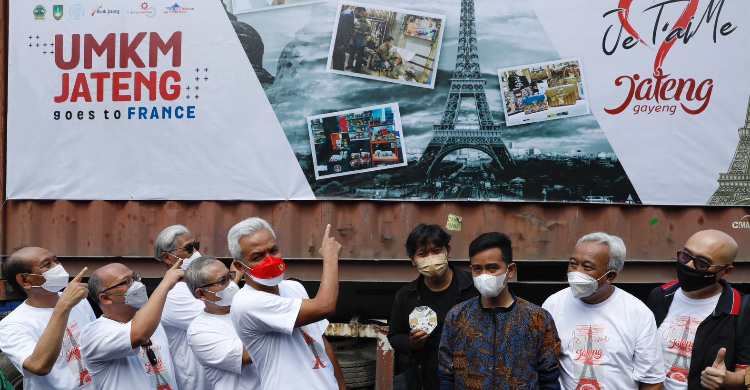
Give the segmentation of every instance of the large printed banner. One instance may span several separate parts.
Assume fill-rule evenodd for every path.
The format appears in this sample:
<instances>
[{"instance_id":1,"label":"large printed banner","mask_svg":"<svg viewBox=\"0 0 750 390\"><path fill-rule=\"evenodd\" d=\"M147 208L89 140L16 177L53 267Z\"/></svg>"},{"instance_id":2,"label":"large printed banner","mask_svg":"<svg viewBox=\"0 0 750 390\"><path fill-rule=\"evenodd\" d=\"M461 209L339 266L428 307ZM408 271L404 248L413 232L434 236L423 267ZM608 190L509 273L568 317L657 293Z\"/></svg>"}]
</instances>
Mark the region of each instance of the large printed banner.
<instances>
[{"instance_id":1,"label":"large printed banner","mask_svg":"<svg viewBox=\"0 0 750 390\"><path fill-rule=\"evenodd\" d=\"M7 194L12 199L122 199L229 200L359 199L535 201L704 205L750 205L750 80L742 66L750 62L750 3L739 0L570 0L398 0L232 0L109 2L79 0L37 4L14 0L10 4L8 151Z\"/></svg>"}]
</instances>

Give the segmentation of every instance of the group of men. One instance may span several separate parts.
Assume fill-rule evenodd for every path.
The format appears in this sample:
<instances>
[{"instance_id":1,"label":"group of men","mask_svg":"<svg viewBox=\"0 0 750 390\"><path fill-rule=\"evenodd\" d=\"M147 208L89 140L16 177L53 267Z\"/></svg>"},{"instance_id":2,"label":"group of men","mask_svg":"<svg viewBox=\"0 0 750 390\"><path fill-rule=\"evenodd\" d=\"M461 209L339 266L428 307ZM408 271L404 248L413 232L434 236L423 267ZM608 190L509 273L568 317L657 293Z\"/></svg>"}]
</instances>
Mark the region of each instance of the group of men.
<instances>
[{"instance_id":1,"label":"group of men","mask_svg":"<svg viewBox=\"0 0 750 390\"><path fill-rule=\"evenodd\" d=\"M185 226L177 225L166 228L154 240L154 258L165 265L164 277L149 297L139 273L118 262L94 270L86 285L80 281L89 269L84 268L72 281L56 256L44 248L24 247L13 252L2 264L2 274L12 287L26 294L27 300L0 322L0 348L23 375L25 389L181 390L232 389L345 389L343 375L332 348L324 336L328 323L326 319L334 314L338 296L338 257L342 247L330 234L330 224L326 229L320 251L323 261L323 273L317 295L311 300L300 282L283 279L286 268L272 227L261 218L249 218L235 225L228 231L228 247L233 259L230 267L212 256L201 256L200 245ZM102 315L97 319L86 295L100 307ZM244 279L245 285L240 289L237 283Z\"/></svg>"},{"instance_id":2,"label":"group of men","mask_svg":"<svg viewBox=\"0 0 750 390\"><path fill-rule=\"evenodd\" d=\"M401 355L408 389L478 389L653 390L746 389L745 369L750 362L750 318L746 315L748 298L730 286L726 279L732 272L738 246L732 237L720 231L708 230L695 233L677 253L675 260L677 279L653 290L646 304L613 285L625 262L626 248L622 239L602 232L592 233L580 238L573 249L567 268L568 287L552 295L539 307L515 295L507 286L517 271L510 238L505 234L494 232L480 235L469 246L470 272L462 271L447 262L451 253L450 236L437 225L419 225L409 236L406 244L407 254L422 275L398 292L393 304L388 337L393 348ZM435 329L423 326L418 314L427 312L437 318Z\"/></svg>"},{"instance_id":3,"label":"group of men","mask_svg":"<svg viewBox=\"0 0 750 390\"><path fill-rule=\"evenodd\" d=\"M368 40L372 33L372 27L367 19L368 13L366 8L362 7L355 7L341 13L334 42L334 48L332 56L332 69L341 71L353 69L357 73L361 72L361 68L364 60L364 55ZM347 62L346 57L347 50L350 54Z\"/></svg>"},{"instance_id":4,"label":"group of men","mask_svg":"<svg viewBox=\"0 0 750 390\"><path fill-rule=\"evenodd\" d=\"M623 240L601 232L581 237L571 254L567 276L570 287L550 296L541 308L515 295L507 286L517 271L509 236L495 232L482 234L469 245L470 273L449 264L451 236L437 225L419 225L406 240L406 252L421 276L401 289L394 299L388 339L399 355L409 389L745 389L745 369L750 359L750 337L743 295L726 283L739 247L729 235L715 230L697 232L676 255L677 280L654 290L646 304L611 284L622 270L626 251ZM181 224L165 228L154 240L154 258L165 265L164 277L149 297L140 275L123 264L113 263L96 269L84 285L85 268L71 280L53 252L30 246L16 250L2 262L2 274L14 288L27 294L25 302L0 322L0 347L24 376L24 389L184 389L345 389L344 377L332 348L324 336L338 299L338 259L342 246L331 236L328 224L319 252L323 259L321 284L312 300L299 282L284 279L286 268L273 228L261 218L248 218L229 229L227 240L232 262L229 267L219 259L199 254L200 243ZM96 318L86 296L100 307L102 315Z\"/></svg>"}]
</instances>

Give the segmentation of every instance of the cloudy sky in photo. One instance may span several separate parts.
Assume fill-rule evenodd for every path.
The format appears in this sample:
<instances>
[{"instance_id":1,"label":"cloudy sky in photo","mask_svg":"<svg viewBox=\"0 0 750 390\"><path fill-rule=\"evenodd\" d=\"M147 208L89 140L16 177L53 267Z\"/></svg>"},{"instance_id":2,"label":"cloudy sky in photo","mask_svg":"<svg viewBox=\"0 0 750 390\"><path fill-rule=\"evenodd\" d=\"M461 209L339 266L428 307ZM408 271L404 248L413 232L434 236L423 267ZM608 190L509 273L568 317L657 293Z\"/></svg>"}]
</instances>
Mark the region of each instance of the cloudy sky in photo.
<instances>
[{"instance_id":1,"label":"cloudy sky in photo","mask_svg":"<svg viewBox=\"0 0 750 390\"><path fill-rule=\"evenodd\" d=\"M460 20L461 0L371 0L366 3L446 15L446 21L436 84L433 90L326 73L325 69L338 5L336 1L236 15L239 20L249 24L259 32L265 45L264 68L278 79L267 92L286 134L295 151L304 154L311 153L306 120L308 116L394 102L399 104L407 149L424 148L432 137L432 126L439 121L447 97L455 61ZM475 0L478 45L481 69L487 82L486 94L496 122L505 124L496 69L560 59L557 52L526 0ZM612 148L592 115L509 127L503 130L503 141L525 148L536 147L546 151L566 151L578 149L588 152L612 152ZM296 57L290 62L278 60L283 56L288 59L293 52ZM231 11L231 0L225 0L228 4Z\"/></svg>"}]
</instances>

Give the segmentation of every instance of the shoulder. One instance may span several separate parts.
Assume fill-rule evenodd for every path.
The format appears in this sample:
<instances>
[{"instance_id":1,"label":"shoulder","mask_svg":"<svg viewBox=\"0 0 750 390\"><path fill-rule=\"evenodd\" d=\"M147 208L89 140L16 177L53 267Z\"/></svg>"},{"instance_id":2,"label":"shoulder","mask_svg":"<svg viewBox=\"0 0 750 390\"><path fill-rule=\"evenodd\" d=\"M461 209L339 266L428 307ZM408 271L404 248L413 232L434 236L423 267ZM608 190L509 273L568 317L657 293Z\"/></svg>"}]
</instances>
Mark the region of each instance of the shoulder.
<instances>
[{"instance_id":1,"label":"shoulder","mask_svg":"<svg viewBox=\"0 0 750 390\"><path fill-rule=\"evenodd\" d=\"M396 294L396 300L404 300L409 295L412 290L416 288L416 280L408 283L400 288Z\"/></svg>"},{"instance_id":2,"label":"shoulder","mask_svg":"<svg viewBox=\"0 0 750 390\"><path fill-rule=\"evenodd\" d=\"M473 310L478 307L477 302L480 297L476 297L457 304L448 312L448 314L446 318L459 316L463 314Z\"/></svg>"},{"instance_id":3,"label":"shoulder","mask_svg":"<svg viewBox=\"0 0 750 390\"><path fill-rule=\"evenodd\" d=\"M118 325L124 326L125 324L116 323L103 317L101 317L85 325L82 330L82 335L89 335L96 334L103 331L109 331L114 328Z\"/></svg>"},{"instance_id":4,"label":"shoulder","mask_svg":"<svg viewBox=\"0 0 750 390\"><path fill-rule=\"evenodd\" d=\"M548 297L542 305L542 308L546 310L551 311L556 307L565 303L568 297L572 297L570 290L570 287L568 287L555 293Z\"/></svg>"},{"instance_id":5,"label":"shoulder","mask_svg":"<svg viewBox=\"0 0 750 390\"><path fill-rule=\"evenodd\" d=\"M35 309L23 303L15 309L9 313L6 317L0 320L0 329L7 326L17 323L22 323L28 321L29 317L34 310Z\"/></svg>"},{"instance_id":6,"label":"shoulder","mask_svg":"<svg viewBox=\"0 0 750 390\"><path fill-rule=\"evenodd\" d=\"M308 295L304 287L300 282L293 280L283 280L279 285L280 293L283 297L307 299Z\"/></svg>"},{"instance_id":7,"label":"shoulder","mask_svg":"<svg viewBox=\"0 0 750 390\"><path fill-rule=\"evenodd\" d=\"M547 319L552 321L552 317L550 313L545 309L522 298L517 297L517 302L516 304L518 308L525 312L530 316L535 317Z\"/></svg>"},{"instance_id":8,"label":"shoulder","mask_svg":"<svg viewBox=\"0 0 750 390\"><path fill-rule=\"evenodd\" d=\"M210 318L203 311L198 314L188 327L187 331L188 335L201 332L206 329L211 329L212 322Z\"/></svg>"}]
</instances>

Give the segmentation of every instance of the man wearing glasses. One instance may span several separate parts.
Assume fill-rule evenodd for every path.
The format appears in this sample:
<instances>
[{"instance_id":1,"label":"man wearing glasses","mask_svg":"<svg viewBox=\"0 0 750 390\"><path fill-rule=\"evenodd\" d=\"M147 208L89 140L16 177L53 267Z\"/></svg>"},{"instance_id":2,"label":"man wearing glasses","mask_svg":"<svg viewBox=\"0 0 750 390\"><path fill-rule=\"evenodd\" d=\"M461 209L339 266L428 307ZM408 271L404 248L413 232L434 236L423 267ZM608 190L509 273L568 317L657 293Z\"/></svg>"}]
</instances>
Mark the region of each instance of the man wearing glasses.
<instances>
[{"instance_id":1,"label":"man wearing glasses","mask_svg":"<svg viewBox=\"0 0 750 390\"><path fill-rule=\"evenodd\" d=\"M89 288L80 282L87 269L86 267L68 284L69 276L54 254L42 248L26 247L13 252L2 264L2 274L13 288L26 294L27 298L21 305L0 322L0 350L6 353L17 370L23 374L25 390L67 389L94 389L87 367L81 359L79 351L81 329L87 324L95 320L94 312L85 298Z\"/></svg>"},{"instance_id":2,"label":"man wearing glasses","mask_svg":"<svg viewBox=\"0 0 750 390\"><path fill-rule=\"evenodd\" d=\"M185 282L179 282L168 294L161 320L169 342L170 355L181 357L174 362L177 384L181 390L203 390L209 386L205 381L205 373L202 366L196 359L187 342L187 330L190 324L203 309L204 305L194 297ZM182 269L186 270L190 263L201 256L199 252L200 243L193 238L190 232L184 225L174 225L164 229L156 238L154 244L154 258L163 263L167 269L173 266L177 261L182 260Z\"/></svg>"},{"instance_id":3,"label":"man wearing glasses","mask_svg":"<svg viewBox=\"0 0 750 390\"><path fill-rule=\"evenodd\" d=\"M189 345L197 359L204 367L208 384L215 390L231 389L244 390L255 390L260 388L260 378L250 357L234 328L229 315L233 298L240 288L234 281L236 271L230 271L223 263L212 256L204 256L194 261L186 271L185 282L195 297L204 303L205 307L190 325L187 332Z\"/></svg>"},{"instance_id":4,"label":"man wearing glasses","mask_svg":"<svg viewBox=\"0 0 750 390\"><path fill-rule=\"evenodd\" d=\"M650 295L647 304L654 314L661 340L667 375L663 384L665 390L734 389L744 389L745 370L750 361L750 334L747 327L750 317L746 312L743 296L725 280L733 270L733 262L738 252L738 246L734 239L725 233L715 230L705 230L694 234L677 254L677 273L678 279L653 290Z\"/></svg>"},{"instance_id":5,"label":"man wearing glasses","mask_svg":"<svg viewBox=\"0 0 750 390\"><path fill-rule=\"evenodd\" d=\"M167 337L160 323L162 312L168 293L184 276L184 270L180 269L181 261L177 261L167 272L149 299L140 276L123 264L115 263L104 266L95 271L88 283L90 298L100 306L103 315L95 321L88 324L81 333L81 355L89 370L96 389L101 390L174 390L178 389Z\"/></svg>"}]
</instances>

